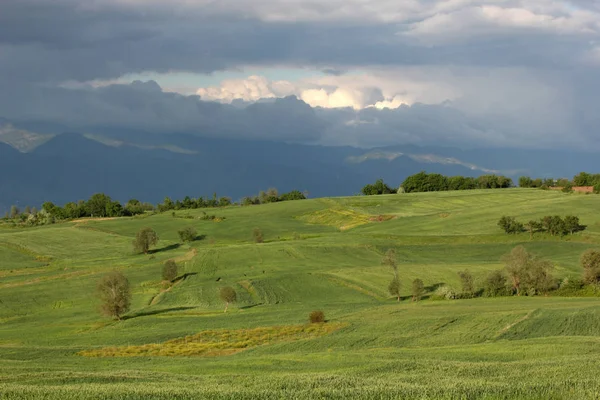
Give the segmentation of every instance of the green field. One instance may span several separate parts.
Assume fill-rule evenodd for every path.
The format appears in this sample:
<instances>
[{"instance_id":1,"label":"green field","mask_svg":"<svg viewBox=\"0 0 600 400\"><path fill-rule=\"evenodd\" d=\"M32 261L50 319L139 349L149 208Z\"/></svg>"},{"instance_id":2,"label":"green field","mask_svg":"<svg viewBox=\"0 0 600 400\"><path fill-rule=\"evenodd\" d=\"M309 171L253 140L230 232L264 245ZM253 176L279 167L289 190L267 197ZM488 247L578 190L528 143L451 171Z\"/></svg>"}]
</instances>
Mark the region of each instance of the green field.
<instances>
[{"instance_id":1,"label":"green field","mask_svg":"<svg viewBox=\"0 0 600 400\"><path fill-rule=\"evenodd\" d=\"M509 297L446 301L427 299L415 304L408 299L413 278L423 279L429 296L437 285L446 284L459 288L457 271L470 269L478 286L489 271L502 267L502 256L518 244L554 262L557 278L580 277L579 256L586 249L600 247L600 197L529 189L506 189L303 200L255 206L204 210L225 219L219 222L186 218L200 216L203 210L188 210L145 217L79 221L32 228L0 228L0 399L317 399L600 399L600 298ZM513 215L524 221L548 215L578 215L587 230L561 239L541 234L530 240L528 234L506 235L495 225L502 215ZM95 289L100 276L116 268L125 273L133 287L133 306L122 321L115 321L99 315ZM392 273L380 260L389 247L396 250L404 300L398 303L386 292ZM154 227L161 240L152 255L133 255L132 241L138 229ZM167 292L161 287L161 267L167 259L176 259L184 277ZM239 299L226 313L217 291L226 284L235 288ZM177 231L192 225L204 238L189 245L179 244ZM323 309L328 321L325 328L306 327L310 310ZM254 243L251 232L256 226L262 230L265 243Z\"/></svg>"}]
</instances>

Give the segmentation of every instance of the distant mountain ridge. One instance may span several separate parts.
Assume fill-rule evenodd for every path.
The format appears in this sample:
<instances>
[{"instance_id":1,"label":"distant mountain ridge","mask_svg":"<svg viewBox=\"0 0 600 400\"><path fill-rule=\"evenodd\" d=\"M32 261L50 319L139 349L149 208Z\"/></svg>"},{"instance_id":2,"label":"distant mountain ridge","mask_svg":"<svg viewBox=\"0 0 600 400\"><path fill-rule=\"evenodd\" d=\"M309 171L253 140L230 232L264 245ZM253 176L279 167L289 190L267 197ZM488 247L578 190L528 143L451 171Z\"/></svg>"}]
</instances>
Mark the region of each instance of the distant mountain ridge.
<instances>
[{"instance_id":1,"label":"distant mountain ridge","mask_svg":"<svg viewBox=\"0 0 600 400\"><path fill-rule=\"evenodd\" d=\"M362 186L382 177L389 185L398 186L407 176L423 170L451 175L475 176L491 173L502 174L516 178L520 175L570 177L583 170L593 172L599 169L594 154L537 150L488 149L468 150L411 146L393 146L367 150L350 147L329 147L276 142L204 138L187 134L153 135L140 132L104 132L95 135L68 133L37 139L31 131L21 133L36 145L28 147L14 145L19 136L14 131L9 140L0 134L0 170L5 172L0 180L0 211L5 212L12 204L38 206L45 201L52 201L58 204L87 198L94 193L103 192L123 202L131 198L157 203L166 197L181 198L187 196L228 196L236 200L274 186L281 191L299 190L308 191L310 197L340 196L358 193ZM567 160L557 164L556 159Z\"/></svg>"}]
</instances>

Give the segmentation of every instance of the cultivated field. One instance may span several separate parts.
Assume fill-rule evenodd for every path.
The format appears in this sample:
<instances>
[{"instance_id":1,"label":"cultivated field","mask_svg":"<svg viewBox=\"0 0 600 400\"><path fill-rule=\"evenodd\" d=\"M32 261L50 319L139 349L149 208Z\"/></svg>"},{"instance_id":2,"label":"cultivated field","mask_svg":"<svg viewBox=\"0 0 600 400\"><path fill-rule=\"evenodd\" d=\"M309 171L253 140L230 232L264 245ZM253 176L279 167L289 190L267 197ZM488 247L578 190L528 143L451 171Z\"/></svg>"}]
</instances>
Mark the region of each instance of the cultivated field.
<instances>
[{"instance_id":1,"label":"cultivated field","mask_svg":"<svg viewBox=\"0 0 600 400\"><path fill-rule=\"evenodd\" d=\"M490 270L502 268L501 257L517 244L554 262L556 277L580 277L579 255L588 248L600 248L600 196L527 189L506 189L303 200L256 206L200 210L185 210L147 217L80 221L26 229L0 228L0 399L299 399L316 398L339 399L600 399L600 298L510 297L441 301L427 298L442 282L459 288L458 270L470 269L478 285ZM502 215L513 215L524 221L548 215L578 215L587 230L562 239L539 234L529 241L529 234L506 235L495 225ZM100 316L94 290L99 277L115 268L125 273L133 287L133 307L121 322ZM389 247L396 250L404 299L399 303L386 292L392 271L380 262ZM138 229L152 226L161 238L156 251L149 255L133 255L131 243ZM161 288L161 267L168 258L178 261L180 280L167 292ZM411 281L417 277L425 281L426 299L416 304L409 300ZM239 300L225 312L218 290L225 285L235 287ZM177 231L191 225L205 238L188 245L180 244ZM306 326L310 311L324 310L328 323ZM262 230L265 243L254 243L251 232L256 226ZM204 212L226 218L215 221L194 219Z\"/></svg>"}]
</instances>

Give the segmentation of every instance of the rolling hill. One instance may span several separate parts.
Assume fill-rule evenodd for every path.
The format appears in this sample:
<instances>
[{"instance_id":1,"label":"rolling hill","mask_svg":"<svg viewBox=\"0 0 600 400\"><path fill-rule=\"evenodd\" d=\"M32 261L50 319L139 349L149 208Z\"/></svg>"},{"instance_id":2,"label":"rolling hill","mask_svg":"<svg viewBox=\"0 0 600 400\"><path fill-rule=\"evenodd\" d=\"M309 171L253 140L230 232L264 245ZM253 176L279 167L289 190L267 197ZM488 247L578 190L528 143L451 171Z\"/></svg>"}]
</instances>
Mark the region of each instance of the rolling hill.
<instances>
[{"instance_id":1,"label":"rolling hill","mask_svg":"<svg viewBox=\"0 0 600 400\"><path fill-rule=\"evenodd\" d=\"M508 297L442 301L428 298L440 284L459 286L457 271L471 270L479 287L488 272L502 267L502 256L517 244L554 262L554 274L561 279L580 277L579 256L584 250L600 246L600 223L596 196L525 189L507 189L359 197L322 198L245 207L181 211L134 218L100 220L88 219L22 230L0 225L0 398L20 399L123 398L133 399L318 398L526 399L597 398L600 346L600 303L598 298ZM563 239L540 234L530 240L528 234L506 235L495 225L501 215L514 215L523 220L557 214L576 214L588 229ZM130 280L133 294L131 309L120 322L105 318L97 312L98 302L93 294L99 278L116 268ZM380 262L388 248L396 249L403 300L397 303L386 291L392 272ZM150 255L133 255L131 243L137 231L146 226L155 229L161 240ZM178 261L180 279L167 291L161 283L161 267L168 258ZM226 313L217 291L225 285L234 287L239 297ZM425 300L415 303L409 299L411 281L421 278L426 286ZM203 238L188 245L179 243L178 230L193 226ZM328 321L322 326L305 326L311 310L323 310ZM265 241L257 244L252 239L252 229L261 228ZM199 219L203 212L223 217L213 221Z\"/></svg>"}]
</instances>

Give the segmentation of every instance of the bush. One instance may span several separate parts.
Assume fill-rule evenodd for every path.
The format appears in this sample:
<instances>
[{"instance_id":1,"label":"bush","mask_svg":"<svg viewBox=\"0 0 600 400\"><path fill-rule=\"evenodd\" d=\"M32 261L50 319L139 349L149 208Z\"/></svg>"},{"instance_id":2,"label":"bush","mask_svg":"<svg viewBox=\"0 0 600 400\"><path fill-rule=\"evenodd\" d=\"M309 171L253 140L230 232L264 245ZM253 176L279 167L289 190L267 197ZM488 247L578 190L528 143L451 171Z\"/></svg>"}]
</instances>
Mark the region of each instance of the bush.
<instances>
[{"instance_id":1,"label":"bush","mask_svg":"<svg viewBox=\"0 0 600 400\"><path fill-rule=\"evenodd\" d=\"M501 270L496 270L489 273L485 280L484 285L484 294L488 297L495 297L510 294L506 287L507 282L507 278Z\"/></svg>"},{"instance_id":2,"label":"bush","mask_svg":"<svg viewBox=\"0 0 600 400\"><path fill-rule=\"evenodd\" d=\"M316 311L312 311L309 315L309 321L312 323L324 323L325 321L325 315L323 311L317 310Z\"/></svg>"},{"instance_id":3,"label":"bush","mask_svg":"<svg viewBox=\"0 0 600 400\"><path fill-rule=\"evenodd\" d=\"M421 298L424 292L424 284L422 280L420 279L415 279L412 284L412 300L415 301L419 301Z\"/></svg>"},{"instance_id":4,"label":"bush","mask_svg":"<svg viewBox=\"0 0 600 400\"><path fill-rule=\"evenodd\" d=\"M432 296L436 299L445 300L449 300L456 299L457 295L455 290L451 287L447 285L444 285L439 287L436 291L434 296Z\"/></svg>"},{"instance_id":5,"label":"bush","mask_svg":"<svg viewBox=\"0 0 600 400\"><path fill-rule=\"evenodd\" d=\"M163 280L171 282L177 277L177 272L178 268L177 265L174 260L167 260L163 266L162 272L162 276Z\"/></svg>"},{"instance_id":6,"label":"bush","mask_svg":"<svg viewBox=\"0 0 600 400\"><path fill-rule=\"evenodd\" d=\"M258 228L254 228L253 233L253 238L255 243L263 243L264 241L263 235L261 230Z\"/></svg>"},{"instance_id":7,"label":"bush","mask_svg":"<svg viewBox=\"0 0 600 400\"><path fill-rule=\"evenodd\" d=\"M458 273L461 283L462 288L462 292L466 294L473 294L475 290L474 289L473 277L469 271L465 270L466 271L459 271Z\"/></svg>"},{"instance_id":8,"label":"bush","mask_svg":"<svg viewBox=\"0 0 600 400\"><path fill-rule=\"evenodd\" d=\"M196 240L197 235L197 231L193 227L189 227L178 231L179 236L181 241L184 242L191 242L195 240Z\"/></svg>"}]
</instances>

